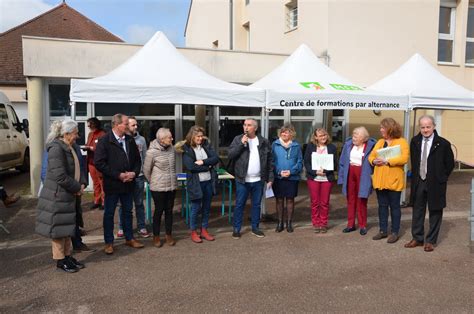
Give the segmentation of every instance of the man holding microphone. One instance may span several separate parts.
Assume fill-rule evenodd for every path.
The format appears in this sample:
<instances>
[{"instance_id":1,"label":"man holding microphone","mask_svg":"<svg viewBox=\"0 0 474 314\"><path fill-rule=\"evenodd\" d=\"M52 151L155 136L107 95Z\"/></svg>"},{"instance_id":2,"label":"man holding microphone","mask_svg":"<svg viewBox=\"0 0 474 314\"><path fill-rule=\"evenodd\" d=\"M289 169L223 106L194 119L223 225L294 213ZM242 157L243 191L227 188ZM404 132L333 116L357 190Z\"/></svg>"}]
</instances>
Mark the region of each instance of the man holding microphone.
<instances>
[{"instance_id":1,"label":"man holding microphone","mask_svg":"<svg viewBox=\"0 0 474 314\"><path fill-rule=\"evenodd\" d=\"M243 213L247 199L250 193L251 201L251 216L252 234L260 238L266 236L259 228L261 204L265 181L267 184L267 188L271 186L273 179L271 147L268 140L256 134L258 127L258 122L254 119L250 118L245 120L243 126L244 134L236 136L229 147L228 159L234 164L234 173L236 184L236 205L233 218L233 232L232 237L239 240L241 236L240 232L242 224Z\"/></svg>"}]
</instances>

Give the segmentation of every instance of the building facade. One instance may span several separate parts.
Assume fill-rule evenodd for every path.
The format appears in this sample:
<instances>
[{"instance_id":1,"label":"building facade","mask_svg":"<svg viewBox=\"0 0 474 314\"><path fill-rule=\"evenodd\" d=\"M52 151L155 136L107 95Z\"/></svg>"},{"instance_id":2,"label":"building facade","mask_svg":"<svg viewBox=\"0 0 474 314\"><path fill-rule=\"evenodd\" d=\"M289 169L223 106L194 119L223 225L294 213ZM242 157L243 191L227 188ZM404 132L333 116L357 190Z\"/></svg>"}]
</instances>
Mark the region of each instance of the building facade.
<instances>
[{"instance_id":1,"label":"building facade","mask_svg":"<svg viewBox=\"0 0 474 314\"><path fill-rule=\"evenodd\" d=\"M316 0L224 0L218 1L192 0L185 32L187 47L200 47L221 50L233 50L257 52L290 53L304 42L335 71L361 86L369 86L395 70L415 53L420 53L443 74L469 90L474 90L474 0L468 0ZM436 116L439 132L452 141L458 159L474 166L474 113L455 111L427 111ZM362 124L366 126L374 137L379 137L378 124L383 117L391 116L403 123L402 112L339 111L333 113L335 130L342 127L346 136L352 128ZM285 119L294 113L282 113ZM203 19L202 15L214 18Z\"/></svg>"}]
</instances>

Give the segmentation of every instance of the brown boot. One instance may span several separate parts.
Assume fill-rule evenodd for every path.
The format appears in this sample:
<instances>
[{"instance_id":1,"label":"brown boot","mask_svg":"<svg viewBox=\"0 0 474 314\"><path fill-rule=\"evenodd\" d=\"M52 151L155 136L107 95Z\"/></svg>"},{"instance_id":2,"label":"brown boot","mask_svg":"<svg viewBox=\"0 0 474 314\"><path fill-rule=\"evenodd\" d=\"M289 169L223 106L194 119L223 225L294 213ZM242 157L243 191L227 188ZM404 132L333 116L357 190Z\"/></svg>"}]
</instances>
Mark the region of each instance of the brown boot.
<instances>
[{"instance_id":1,"label":"brown boot","mask_svg":"<svg viewBox=\"0 0 474 314\"><path fill-rule=\"evenodd\" d=\"M208 241L213 241L216 239L210 234L209 234L206 228L202 228L201 233L201 238L203 238Z\"/></svg>"},{"instance_id":2,"label":"brown boot","mask_svg":"<svg viewBox=\"0 0 474 314\"><path fill-rule=\"evenodd\" d=\"M109 255L113 254L114 253L114 249L112 244L106 244L104 248L104 252Z\"/></svg>"},{"instance_id":3,"label":"brown boot","mask_svg":"<svg viewBox=\"0 0 474 314\"><path fill-rule=\"evenodd\" d=\"M191 232L191 240L196 243L201 243L203 242L201 238L195 230Z\"/></svg>"},{"instance_id":4,"label":"brown boot","mask_svg":"<svg viewBox=\"0 0 474 314\"><path fill-rule=\"evenodd\" d=\"M13 195L7 196L4 201L3 200L5 206L8 207L8 206L13 204L17 202L19 200L20 196L15 194Z\"/></svg>"},{"instance_id":5,"label":"brown boot","mask_svg":"<svg viewBox=\"0 0 474 314\"><path fill-rule=\"evenodd\" d=\"M158 248L162 247L163 243L162 244L161 240L159 236L154 236L153 239L154 246Z\"/></svg>"},{"instance_id":6,"label":"brown boot","mask_svg":"<svg viewBox=\"0 0 474 314\"><path fill-rule=\"evenodd\" d=\"M142 248L145 246L142 243L134 239L133 239L126 241L126 243L125 244L130 247L135 248Z\"/></svg>"},{"instance_id":7,"label":"brown boot","mask_svg":"<svg viewBox=\"0 0 474 314\"><path fill-rule=\"evenodd\" d=\"M177 243L176 242L173 238L172 235L166 235L166 242L169 246L173 246Z\"/></svg>"}]
</instances>

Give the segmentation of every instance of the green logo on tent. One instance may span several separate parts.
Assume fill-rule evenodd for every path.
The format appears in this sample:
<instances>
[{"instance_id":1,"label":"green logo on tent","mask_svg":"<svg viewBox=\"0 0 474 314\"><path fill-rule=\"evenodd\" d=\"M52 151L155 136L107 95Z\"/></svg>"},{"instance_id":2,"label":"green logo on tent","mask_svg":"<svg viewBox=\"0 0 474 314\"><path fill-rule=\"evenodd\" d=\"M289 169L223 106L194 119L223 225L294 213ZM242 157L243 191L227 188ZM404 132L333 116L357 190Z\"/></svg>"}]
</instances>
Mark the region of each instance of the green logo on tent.
<instances>
[{"instance_id":1,"label":"green logo on tent","mask_svg":"<svg viewBox=\"0 0 474 314\"><path fill-rule=\"evenodd\" d=\"M338 84L332 83L328 85L332 86L334 89L339 90L343 90L354 91L363 90L363 89L357 86L350 85Z\"/></svg>"},{"instance_id":2,"label":"green logo on tent","mask_svg":"<svg viewBox=\"0 0 474 314\"><path fill-rule=\"evenodd\" d=\"M300 82L301 85L306 88L314 88L316 90L321 90L325 88L318 82Z\"/></svg>"}]
</instances>

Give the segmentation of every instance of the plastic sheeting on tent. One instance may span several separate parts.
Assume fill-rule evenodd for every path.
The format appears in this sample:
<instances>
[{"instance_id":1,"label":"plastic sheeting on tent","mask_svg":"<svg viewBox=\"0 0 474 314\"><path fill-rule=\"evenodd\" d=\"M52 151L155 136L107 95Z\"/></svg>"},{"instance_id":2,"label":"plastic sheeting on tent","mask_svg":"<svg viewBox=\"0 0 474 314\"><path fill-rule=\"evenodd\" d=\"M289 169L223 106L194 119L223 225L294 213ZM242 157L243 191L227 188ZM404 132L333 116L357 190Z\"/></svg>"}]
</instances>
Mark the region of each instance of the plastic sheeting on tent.
<instances>
[{"instance_id":1,"label":"plastic sheeting on tent","mask_svg":"<svg viewBox=\"0 0 474 314\"><path fill-rule=\"evenodd\" d=\"M76 102L131 103L163 103L198 104L226 106L264 107L265 91L260 89L229 83L212 76L190 62L174 47L162 32L157 32L138 52L121 65L106 75L91 79L71 79L70 100Z\"/></svg>"},{"instance_id":2,"label":"plastic sheeting on tent","mask_svg":"<svg viewBox=\"0 0 474 314\"><path fill-rule=\"evenodd\" d=\"M408 97L404 94L391 94L380 92L369 91L351 82L338 74L319 60L309 47L303 44L298 47L282 64L264 77L250 86L267 89L266 107L274 109L326 109L389 110L408 110Z\"/></svg>"},{"instance_id":3,"label":"plastic sheeting on tent","mask_svg":"<svg viewBox=\"0 0 474 314\"><path fill-rule=\"evenodd\" d=\"M409 97L409 108L453 109L462 110L474 110L474 103L473 92L457 84L443 75L421 56L417 53L395 71L369 87L370 90L386 92L407 94Z\"/></svg>"}]
</instances>

